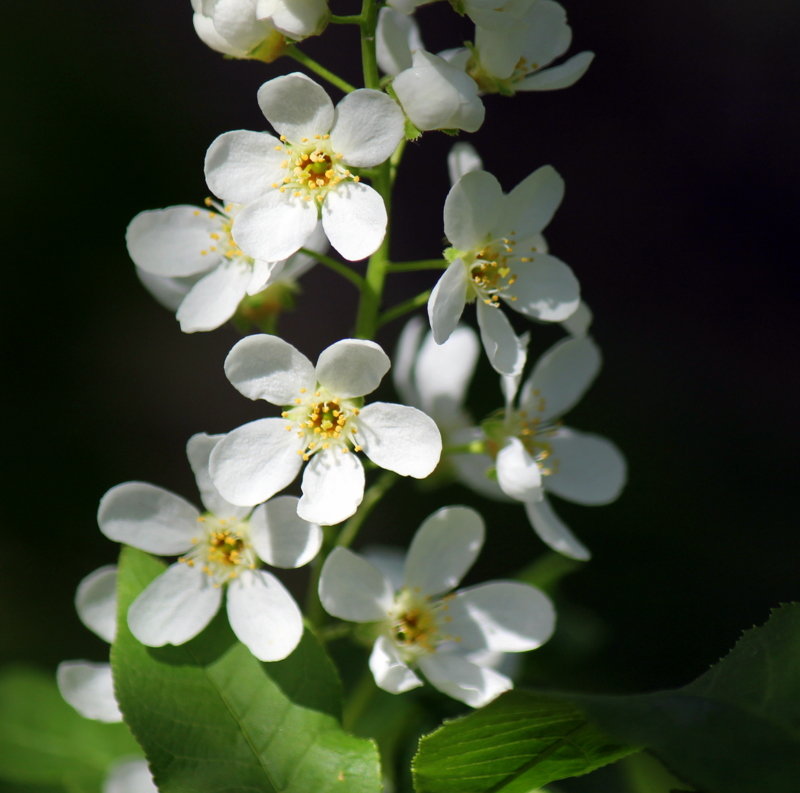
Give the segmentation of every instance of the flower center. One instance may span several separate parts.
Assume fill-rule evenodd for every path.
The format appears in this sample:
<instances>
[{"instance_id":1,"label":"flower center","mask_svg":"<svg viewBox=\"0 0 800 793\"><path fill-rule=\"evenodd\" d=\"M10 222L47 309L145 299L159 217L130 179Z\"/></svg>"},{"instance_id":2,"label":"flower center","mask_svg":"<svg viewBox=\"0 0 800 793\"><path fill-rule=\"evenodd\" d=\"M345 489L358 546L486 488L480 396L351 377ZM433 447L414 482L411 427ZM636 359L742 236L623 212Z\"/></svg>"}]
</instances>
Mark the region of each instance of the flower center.
<instances>
[{"instance_id":1,"label":"flower center","mask_svg":"<svg viewBox=\"0 0 800 793\"><path fill-rule=\"evenodd\" d=\"M506 299L516 301L516 296L504 293L516 282L517 278L512 269L512 265L515 259L514 250L516 243L513 231L509 236L490 242L480 249L474 252L474 260L470 267L470 276L474 291L487 305L498 307L501 295ZM519 257L519 261L531 261L530 257Z\"/></svg>"},{"instance_id":2,"label":"flower center","mask_svg":"<svg viewBox=\"0 0 800 793\"><path fill-rule=\"evenodd\" d=\"M299 144L290 143L284 135L280 136L281 144L275 148L287 154L287 158L280 164L287 172L280 183L275 183L271 186L283 193L289 191L295 197L308 201L322 202L330 190L343 181L360 181L360 177L354 175L339 162L344 156L333 151L329 142L330 134L315 135L313 139L302 138Z\"/></svg>"},{"instance_id":3,"label":"flower center","mask_svg":"<svg viewBox=\"0 0 800 793\"><path fill-rule=\"evenodd\" d=\"M220 586L228 581L236 578L244 570L254 569L257 564L257 557L249 539L249 524L237 518L220 518L209 513L199 517L198 521L203 528L202 536L193 539L194 547L185 555L178 560L193 568L197 564L212 580L215 586Z\"/></svg>"},{"instance_id":4,"label":"flower center","mask_svg":"<svg viewBox=\"0 0 800 793\"><path fill-rule=\"evenodd\" d=\"M389 627L390 637L407 662L417 656L434 652L443 641L459 641L453 637L446 635L441 629L441 624L450 621L450 617L442 613L448 610L450 597L446 597L435 601L421 595L417 591L402 589L396 596L393 606L389 614L390 622Z\"/></svg>"},{"instance_id":5,"label":"flower center","mask_svg":"<svg viewBox=\"0 0 800 793\"><path fill-rule=\"evenodd\" d=\"M547 438L557 429L556 425L544 423L537 417L529 418L527 411L522 410L517 412L515 417L516 423L514 434L519 438L527 452L537 464L542 476L547 476L555 472L559 461L552 459L552 447Z\"/></svg>"},{"instance_id":6,"label":"flower center","mask_svg":"<svg viewBox=\"0 0 800 793\"><path fill-rule=\"evenodd\" d=\"M305 388L301 388L299 397L294 400L295 406L282 411L281 417L291 420L286 431L294 431L300 440L302 445L298 452L307 461L313 453L336 447L346 454L352 444L354 451L361 451L361 447L356 441L358 408L353 400L343 399L329 394L322 389L315 390L311 395Z\"/></svg>"},{"instance_id":7,"label":"flower center","mask_svg":"<svg viewBox=\"0 0 800 793\"><path fill-rule=\"evenodd\" d=\"M231 232L234 216L239 210L239 205L231 204L221 205L208 197L203 201L207 207L214 207L218 212L208 211L208 217L219 221L219 229L209 233L210 244L207 248L200 251L201 255L207 255L211 253L224 256L227 260L241 260L252 265L253 259L245 255L233 238ZM194 215L200 216L201 210L195 210Z\"/></svg>"}]
</instances>

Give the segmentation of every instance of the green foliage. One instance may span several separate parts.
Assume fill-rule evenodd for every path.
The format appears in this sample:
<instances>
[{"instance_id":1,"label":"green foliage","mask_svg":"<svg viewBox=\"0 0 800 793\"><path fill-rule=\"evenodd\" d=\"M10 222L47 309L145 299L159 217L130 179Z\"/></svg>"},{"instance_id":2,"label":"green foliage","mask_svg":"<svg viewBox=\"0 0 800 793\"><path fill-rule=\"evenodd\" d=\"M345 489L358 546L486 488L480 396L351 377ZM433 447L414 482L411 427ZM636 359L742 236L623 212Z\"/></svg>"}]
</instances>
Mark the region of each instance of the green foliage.
<instances>
[{"instance_id":1,"label":"green foliage","mask_svg":"<svg viewBox=\"0 0 800 793\"><path fill-rule=\"evenodd\" d=\"M466 717L447 723L440 729L422 739L414 764L415 788L420 793L526 793L555 780L581 775L614 761L636 750L615 743L599 730L590 725L585 714L571 703L523 691L514 691L501 697L482 709Z\"/></svg>"},{"instance_id":2,"label":"green foliage","mask_svg":"<svg viewBox=\"0 0 800 793\"><path fill-rule=\"evenodd\" d=\"M681 689L630 696L590 696L574 694L540 694L522 691L510 692L480 711L450 723L422 739L415 763L415 781L418 793L525 793L547 783L588 772L644 746L678 777L705 793L797 793L800 770L800 604L792 604L776 610L765 626L747 631L730 654L700 678Z\"/></svg>"},{"instance_id":3,"label":"green foliage","mask_svg":"<svg viewBox=\"0 0 800 793\"><path fill-rule=\"evenodd\" d=\"M53 676L35 669L17 667L4 669L0 675L0 776L2 790L39 792L65 790L71 793L99 793L103 779L114 760L125 755L141 754L139 748L124 725L99 723L82 717L61 698Z\"/></svg>"},{"instance_id":4,"label":"green foliage","mask_svg":"<svg viewBox=\"0 0 800 793\"><path fill-rule=\"evenodd\" d=\"M284 661L262 664L233 636L222 613L199 637L180 647L145 648L128 632L124 615L133 599L163 570L163 564L143 553L126 547L120 557L118 593L121 618L112 656L118 699L126 720L145 750L161 793L210 793L258 791L262 793L330 793L377 793L381 788L379 763L373 742L346 734L339 725L340 691L335 669L315 639L308 631L294 653Z\"/></svg>"}]
</instances>

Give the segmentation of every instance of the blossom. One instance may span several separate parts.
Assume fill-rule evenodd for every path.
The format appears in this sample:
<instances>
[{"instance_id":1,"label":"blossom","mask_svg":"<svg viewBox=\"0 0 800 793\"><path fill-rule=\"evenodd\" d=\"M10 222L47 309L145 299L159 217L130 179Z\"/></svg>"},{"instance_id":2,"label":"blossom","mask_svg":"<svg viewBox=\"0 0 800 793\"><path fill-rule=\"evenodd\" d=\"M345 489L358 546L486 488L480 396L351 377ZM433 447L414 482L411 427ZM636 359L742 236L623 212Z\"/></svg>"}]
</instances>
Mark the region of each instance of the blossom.
<instances>
[{"instance_id":1,"label":"blossom","mask_svg":"<svg viewBox=\"0 0 800 793\"><path fill-rule=\"evenodd\" d=\"M413 669L418 668L435 688L474 707L482 706L514 685L507 676L475 660L482 651L507 653L533 650L548 640L554 630L555 614L549 599L537 589L519 582L495 581L451 592L472 566L484 542L485 530L480 514L467 507L453 506L440 509L422 523L412 542L405 562L402 587L395 589L387 576L368 560L344 548L336 548L325 561L319 583L319 595L324 608L334 617L359 623L372 623L376 637L368 663L378 686L392 693L401 693L423 684Z\"/></svg>"},{"instance_id":2,"label":"blossom","mask_svg":"<svg viewBox=\"0 0 800 793\"><path fill-rule=\"evenodd\" d=\"M61 696L79 713L86 718L106 722L120 722L122 718L114 693L111 668L108 663L99 663L83 660L62 661L57 668L56 679ZM93 571L80 582L76 592L75 605L79 618L87 628L109 644L113 641L116 631L116 590L117 568L111 564Z\"/></svg>"},{"instance_id":3,"label":"blossom","mask_svg":"<svg viewBox=\"0 0 800 793\"><path fill-rule=\"evenodd\" d=\"M385 72L394 76L392 87L406 115L419 130L460 129L474 133L482 124L486 113L478 94L478 84L464 71L468 56L457 63L450 63L444 58L425 51L414 19L385 6L379 13L376 41L378 63Z\"/></svg>"},{"instance_id":4,"label":"blossom","mask_svg":"<svg viewBox=\"0 0 800 793\"><path fill-rule=\"evenodd\" d=\"M504 378L503 385L506 401L506 408L482 422L481 429L485 442L486 455L473 455L482 463L484 474L494 471L500 488L506 496L523 503L530 523L543 541L553 549L569 557L585 560L591 557L588 549L576 538L551 506L547 493L584 505L601 505L616 500L626 481L626 460L615 445L605 438L563 426L559 419L577 403L596 377L601 364L600 352L590 337L577 337L561 341L549 349L537 362L530 376L519 390L520 378Z\"/></svg>"},{"instance_id":5,"label":"blossom","mask_svg":"<svg viewBox=\"0 0 800 793\"><path fill-rule=\"evenodd\" d=\"M362 464L355 452L363 451L375 464L404 476L424 478L434 470L441 452L441 436L434 422L420 410L402 405L378 402L363 406L362 396L374 391L390 367L389 358L375 342L345 338L322 351L315 366L289 343L277 337L262 334L245 337L232 348L225 362L225 371L232 384L246 397L286 407L280 417L255 420L228 433L211 455L211 472L215 486L232 503L257 504L292 483L306 460L298 512L302 518L326 525L338 523L353 514L363 498L365 476Z\"/></svg>"},{"instance_id":6,"label":"blossom","mask_svg":"<svg viewBox=\"0 0 800 793\"><path fill-rule=\"evenodd\" d=\"M594 57L592 52L581 52L558 66L545 68L568 49L572 36L563 7L551 0L536 0L518 24L509 29L497 29L477 25L474 45L468 71L483 91L511 95L517 91L554 90L571 86L586 72Z\"/></svg>"},{"instance_id":7,"label":"blossom","mask_svg":"<svg viewBox=\"0 0 800 793\"><path fill-rule=\"evenodd\" d=\"M268 20L281 32L293 40L299 40L321 33L327 24L330 14L326 0L256 0L256 15L259 20ZM245 0L237 0L238 3Z\"/></svg>"},{"instance_id":8,"label":"blossom","mask_svg":"<svg viewBox=\"0 0 800 793\"><path fill-rule=\"evenodd\" d=\"M228 503L212 485L208 471L208 458L221 437L197 433L187 443L187 455L196 476L203 504L208 512L202 513L182 498L162 488L144 482L127 482L110 489L101 500L97 518L101 530L107 537L151 553L181 557L145 588L131 605L126 619L135 638L149 646L180 645L204 630L221 605L223 588L227 588L227 614L234 633L260 660L272 661L284 658L294 650L302 635L302 618L294 599L273 574L257 568L260 559L277 567L294 568L309 562L321 546L321 529L296 517L296 499L288 496L275 499L253 511Z\"/></svg>"},{"instance_id":9,"label":"blossom","mask_svg":"<svg viewBox=\"0 0 800 793\"><path fill-rule=\"evenodd\" d=\"M261 110L280 136L280 140L267 133L239 130L223 133L209 146L205 161L206 180L213 194L245 205L233 222L232 236L244 252L256 259L275 261L289 257L307 242L319 219L332 245L345 259L359 260L373 253L383 241L388 216L381 196L349 169L380 165L391 155L404 134L404 116L398 104L384 93L370 89L358 89L345 96L335 107L324 89L311 79L297 72L266 81L257 92Z\"/></svg>"},{"instance_id":10,"label":"blossom","mask_svg":"<svg viewBox=\"0 0 800 793\"><path fill-rule=\"evenodd\" d=\"M570 268L556 257L542 251L543 243L541 232L550 221L563 196L563 180L551 166L543 166L528 176L508 194L504 194L496 178L486 171L474 170L463 175L449 191L444 208L445 234L453 246L444 253L450 264L434 288L428 303L429 318L435 341L443 344L456 326L467 302L476 302L478 323L484 347L493 367L501 374L518 375L525 361L523 345L500 308L502 303L532 319L551 322L567 319L579 306L579 285Z\"/></svg>"},{"instance_id":11,"label":"blossom","mask_svg":"<svg viewBox=\"0 0 800 793\"><path fill-rule=\"evenodd\" d=\"M185 204L142 212L135 216L127 228L126 239L129 254L139 270L147 275L143 282L171 307L177 308L176 317L185 333L215 329L231 318L246 295L255 295L286 276L288 272L297 273L311 266L314 260L300 252L287 260L272 262L254 259L244 254L232 238L231 228L240 206L232 204L222 205L207 199L207 210ZM317 226L308 242L313 248L325 248L325 236Z\"/></svg>"},{"instance_id":12,"label":"blossom","mask_svg":"<svg viewBox=\"0 0 800 793\"><path fill-rule=\"evenodd\" d=\"M198 37L213 50L237 58L255 58L267 61L271 61L280 56L285 47L284 36L269 19L258 19L256 12L257 0L191 0L193 11L193 24Z\"/></svg>"}]
</instances>

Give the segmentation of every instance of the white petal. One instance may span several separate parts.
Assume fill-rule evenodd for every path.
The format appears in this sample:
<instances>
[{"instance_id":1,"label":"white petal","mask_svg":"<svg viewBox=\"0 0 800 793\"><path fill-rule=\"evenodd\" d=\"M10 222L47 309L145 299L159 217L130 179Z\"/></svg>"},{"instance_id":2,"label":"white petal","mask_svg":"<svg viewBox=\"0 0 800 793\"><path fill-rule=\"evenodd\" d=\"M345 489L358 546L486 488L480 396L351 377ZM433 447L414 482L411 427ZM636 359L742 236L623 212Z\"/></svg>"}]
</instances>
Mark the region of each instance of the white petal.
<instances>
[{"instance_id":1,"label":"white petal","mask_svg":"<svg viewBox=\"0 0 800 793\"><path fill-rule=\"evenodd\" d=\"M480 347L477 336L473 330L466 326L459 326L450 335L447 341L441 345L436 344L431 333L426 337L419 351L415 370L416 388L421 398L420 407L426 412L439 419L440 423L462 407L465 401L467 388L474 373L480 351Z\"/></svg>"},{"instance_id":2,"label":"white petal","mask_svg":"<svg viewBox=\"0 0 800 793\"><path fill-rule=\"evenodd\" d=\"M116 630L117 604L116 590L117 576L117 568L113 565L108 565L97 569L82 579L77 588L75 598L75 607L81 622L103 640L109 643L113 642Z\"/></svg>"},{"instance_id":3,"label":"white petal","mask_svg":"<svg viewBox=\"0 0 800 793\"><path fill-rule=\"evenodd\" d=\"M483 345L492 367L502 375L515 376L519 375L524 367L527 356L527 340L525 336L517 337L510 322L500 308L486 305L481 299L476 302L478 324Z\"/></svg>"},{"instance_id":4,"label":"white petal","mask_svg":"<svg viewBox=\"0 0 800 793\"><path fill-rule=\"evenodd\" d=\"M568 48L571 42L571 30L567 22L565 9L557 3L550 0L544 0L535 2L527 13L525 20L526 33L524 50L521 54L525 56L528 64L541 68L545 66L564 53Z\"/></svg>"},{"instance_id":5,"label":"white petal","mask_svg":"<svg viewBox=\"0 0 800 793\"><path fill-rule=\"evenodd\" d=\"M232 234L236 242L245 253L255 259L274 261L286 259L304 246L316 228L318 217L317 209L313 204L293 195L288 192L282 193L278 190L270 190L258 200L254 200L236 216L232 230Z\"/></svg>"},{"instance_id":6,"label":"white petal","mask_svg":"<svg viewBox=\"0 0 800 793\"><path fill-rule=\"evenodd\" d=\"M198 510L182 498L162 488L144 482L127 482L111 488L101 499L97 518L101 532L108 538L155 554L174 555L182 553L190 547L197 528Z\"/></svg>"},{"instance_id":7,"label":"white petal","mask_svg":"<svg viewBox=\"0 0 800 793\"><path fill-rule=\"evenodd\" d=\"M346 182L339 185L327 195L322 206L322 225L332 246L345 258L351 261L361 260L375 252L383 241L387 222L387 214L383 199L377 191L362 183Z\"/></svg>"},{"instance_id":8,"label":"white petal","mask_svg":"<svg viewBox=\"0 0 800 793\"><path fill-rule=\"evenodd\" d=\"M537 462L528 454L519 438L513 437L508 439L498 454L496 461L498 482L504 493L510 497L524 502L534 500L540 500L543 496L541 475Z\"/></svg>"},{"instance_id":9,"label":"white petal","mask_svg":"<svg viewBox=\"0 0 800 793\"><path fill-rule=\"evenodd\" d=\"M284 262L267 262L263 260L253 260L252 264L248 268L250 276L246 289L247 295L253 295L258 293L268 286L274 275L278 273L284 264Z\"/></svg>"},{"instance_id":10,"label":"white petal","mask_svg":"<svg viewBox=\"0 0 800 793\"><path fill-rule=\"evenodd\" d=\"M214 7L213 20L215 28L220 35L238 49L246 52L256 47L272 32L272 25L255 19L255 4L253 0L217 0Z\"/></svg>"},{"instance_id":11,"label":"white petal","mask_svg":"<svg viewBox=\"0 0 800 793\"><path fill-rule=\"evenodd\" d=\"M214 26L212 18L196 12L193 16L193 24L195 31L200 39L208 46L215 51L235 57L245 57L247 53L243 50L234 46L220 35Z\"/></svg>"},{"instance_id":12,"label":"white petal","mask_svg":"<svg viewBox=\"0 0 800 793\"><path fill-rule=\"evenodd\" d=\"M510 77L520 59L526 38L531 33L525 24L508 29L501 29L493 30L477 25L475 32L475 45L481 69L493 77L504 80Z\"/></svg>"},{"instance_id":13,"label":"white petal","mask_svg":"<svg viewBox=\"0 0 800 793\"><path fill-rule=\"evenodd\" d=\"M128 625L134 636L145 645L157 647L167 644L180 645L197 635L207 626L219 608L223 590L213 585L211 578L196 567L190 567L184 563L175 563L148 585L132 604L128 612Z\"/></svg>"},{"instance_id":14,"label":"white petal","mask_svg":"<svg viewBox=\"0 0 800 793\"><path fill-rule=\"evenodd\" d=\"M418 316L412 316L404 326L399 336L393 357L392 378L394 385L403 402L415 406L422 407L421 396L417 390L415 372L415 366L421 339L424 332L424 321Z\"/></svg>"},{"instance_id":15,"label":"white petal","mask_svg":"<svg viewBox=\"0 0 800 793\"><path fill-rule=\"evenodd\" d=\"M550 441L554 472L544 481L547 490L567 500L586 505L597 505L609 503L618 497L626 481L626 460L615 445L605 438L592 434L584 433L562 427Z\"/></svg>"},{"instance_id":16,"label":"white petal","mask_svg":"<svg viewBox=\"0 0 800 793\"><path fill-rule=\"evenodd\" d=\"M204 433L197 433L190 438L186 446L187 457L194 474L203 505L209 512L222 517L234 517L243 518L247 516L249 508L234 505L223 498L212 483L209 470L209 460L211 452L224 435L220 434L211 435Z\"/></svg>"},{"instance_id":17,"label":"white petal","mask_svg":"<svg viewBox=\"0 0 800 793\"><path fill-rule=\"evenodd\" d=\"M581 301L576 311L560 324L571 336L585 336L588 332L593 320L593 315L587 304L583 301Z\"/></svg>"},{"instance_id":18,"label":"white petal","mask_svg":"<svg viewBox=\"0 0 800 793\"><path fill-rule=\"evenodd\" d=\"M298 451L299 445L295 436L286 430L289 423L281 419L269 418L254 421L244 425L227 434L213 450L210 459L210 472L213 484L227 501L244 506L253 506L266 500L292 482L302 466L302 458Z\"/></svg>"},{"instance_id":19,"label":"white petal","mask_svg":"<svg viewBox=\"0 0 800 793\"><path fill-rule=\"evenodd\" d=\"M389 611L393 603L393 592L389 582L375 566L360 556L344 548L337 547L330 553L322 568L319 584L319 595L322 605L329 614L340 619L356 622L374 622L387 619Z\"/></svg>"},{"instance_id":20,"label":"white petal","mask_svg":"<svg viewBox=\"0 0 800 793\"><path fill-rule=\"evenodd\" d=\"M420 658L419 666L431 684L444 693L475 708L481 707L494 699L502 693L512 688L513 684L509 678L491 669L479 666L458 655L438 653Z\"/></svg>"},{"instance_id":21,"label":"white petal","mask_svg":"<svg viewBox=\"0 0 800 793\"><path fill-rule=\"evenodd\" d=\"M449 601L447 614L452 618L447 627L447 632L459 638L459 648L505 652L518 652L532 650L544 644L552 635L555 625L555 611L549 598L539 590L523 583L506 581L494 581L457 592L454 599Z\"/></svg>"},{"instance_id":22,"label":"white petal","mask_svg":"<svg viewBox=\"0 0 800 793\"><path fill-rule=\"evenodd\" d=\"M212 193L223 200L246 204L273 190L272 185L281 181L286 172L281 166L286 154L276 149L281 143L271 134L244 130L237 130L224 133L216 138L208 148L205 158L205 176L207 184Z\"/></svg>"},{"instance_id":23,"label":"white petal","mask_svg":"<svg viewBox=\"0 0 800 793\"><path fill-rule=\"evenodd\" d=\"M382 163L392 154L404 135L404 115L398 104L385 93L370 89L359 89L346 95L337 105L335 113L336 118L330 133L330 143L334 151L343 156L343 163L357 167L371 167Z\"/></svg>"},{"instance_id":24,"label":"white petal","mask_svg":"<svg viewBox=\"0 0 800 793\"><path fill-rule=\"evenodd\" d=\"M285 568L295 568L305 565L317 555L322 543L322 531L318 525L305 521L297 515L298 498L294 496L277 496L255 509L250 520L251 534L253 545L259 557L270 565Z\"/></svg>"},{"instance_id":25,"label":"white petal","mask_svg":"<svg viewBox=\"0 0 800 793\"><path fill-rule=\"evenodd\" d=\"M327 134L334 122L334 109L332 101L324 89L313 80L298 72L293 72L267 81L259 88L257 96L259 105L264 115L278 133L285 136L292 143L300 143L303 138L312 138L316 134Z\"/></svg>"},{"instance_id":26,"label":"white petal","mask_svg":"<svg viewBox=\"0 0 800 793\"><path fill-rule=\"evenodd\" d=\"M442 442L439 429L431 418L415 408L391 403L375 402L363 408L358 417L357 441L369 458L379 466L405 476L425 478L434 470L441 456Z\"/></svg>"},{"instance_id":27,"label":"white petal","mask_svg":"<svg viewBox=\"0 0 800 793\"><path fill-rule=\"evenodd\" d=\"M262 399L277 405L289 405L303 393L302 389L312 392L316 384L314 368L310 361L292 345L279 337L266 334L254 334L238 341L227 355L224 366L226 375L237 390L249 399Z\"/></svg>"},{"instance_id":28,"label":"white petal","mask_svg":"<svg viewBox=\"0 0 800 793\"><path fill-rule=\"evenodd\" d=\"M382 572L394 591L398 591L404 587L404 571L406 554L403 548L379 545L377 546L368 546L361 549L361 555Z\"/></svg>"},{"instance_id":29,"label":"white petal","mask_svg":"<svg viewBox=\"0 0 800 793\"><path fill-rule=\"evenodd\" d=\"M583 337L563 340L546 351L537 362L529 379L525 382L520 397L520 406L543 421L562 416L576 404L593 382L599 372L601 364L600 350L591 338Z\"/></svg>"},{"instance_id":30,"label":"white petal","mask_svg":"<svg viewBox=\"0 0 800 793\"><path fill-rule=\"evenodd\" d=\"M487 498L500 501L510 501L500 487L495 478L490 478L488 472L495 467L493 462L489 456L484 454L466 454L450 455L449 460L455 470L457 479L466 487ZM450 439L455 446L475 440L484 440L483 431L477 428L468 428L456 434Z\"/></svg>"},{"instance_id":31,"label":"white petal","mask_svg":"<svg viewBox=\"0 0 800 793\"><path fill-rule=\"evenodd\" d=\"M292 596L274 575L260 571L246 571L229 585L227 595L227 613L232 630L239 640L261 661L276 661L285 658L293 652L302 637L303 627L301 612Z\"/></svg>"},{"instance_id":32,"label":"white petal","mask_svg":"<svg viewBox=\"0 0 800 793\"><path fill-rule=\"evenodd\" d=\"M298 505L298 515L305 520L322 525L333 525L339 523L354 514L363 498L365 477L362 463L355 454L334 447L330 450L319 452L312 457L304 472L301 488L303 494Z\"/></svg>"},{"instance_id":33,"label":"white petal","mask_svg":"<svg viewBox=\"0 0 800 793\"><path fill-rule=\"evenodd\" d=\"M515 310L531 318L546 321L561 321L569 317L577 309L580 302L580 286L569 266L552 255L539 253L532 256L533 261L515 266L516 281L507 294L516 298L514 302L506 303Z\"/></svg>"},{"instance_id":34,"label":"white petal","mask_svg":"<svg viewBox=\"0 0 800 793\"><path fill-rule=\"evenodd\" d=\"M102 793L159 793L154 782L146 761L140 758L135 759L125 759L115 762L108 773L103 784Z\"/></svg>"},{"instance_id":35,"label":"white petal","mask_svg":"<svg viewBox=\"0 0 800 793\"><path fill-rule=\"evenodd\" d=\"M536 502L529 502L525 504L526 513L532 526L542 541L552 549L568 557L582 561L588 560L592 555L589 551L573 534L553 510L548 498Z\"/></svg>"},{"instance_id":36,"label":"white petal","mask_svg":"<svg viewBox=\"0 0 800 793\"><path fill-rule=\"evenodd\" d=\"M433 336L437 344L442 344L447 340L455 329L461 317L467 299L468 275L464 262L460 259L455 259L448 267L435 285L428 302L428 314Z\"/></svg>"},{"instance_id":37,"label":"white petal","mask_svg":"<svg viewBox=\"0 0 800 793\"><path fill-rule=\"evenodd\" d=\"M585 74L594 58L594 52L584 51L573 56L562 64L537 72L522 80L515 86L517 90L527 91L542 90L556 90L571 86Z\"/></svg>"},{"instance_id":38,"label":"white petal","mask_svg":"<svg viewBox=\"0 0 800 793\"><path fill-rule=\"evenodd\" d=\"M214 243L210 235L221 230L221 219L218 214L187 205L180 205L161 209L142 212L135 216L126 230L126 243L130 257L139 268L151 274L170 277L180 277L204 272L217 265L222 257L208 251Z\"/></svg>"},{"instance_id":39,"label":"white petal","mask_svg":"<svg viewBox=\"0 0 800 793\"><path fill-rule=\"evenodd\" d=\"M257 7L258 18L269 17L277 29L285 35L295 40L299 40L320 32L326 21L329 12L325 0L259 0Z\"/></svg>"},{"instance_id":40,"label":"white petal","mask_svg":"<svg viewBox=\"0 0 800 793\"><path fill-rule=\"evenodd\" d=\"M176 278L157 276L147 272L138 267L135 267L136 274L143 286L148 290L158 303L174 313L177 309L191 287L197 281L197 276L191 276Z\"/></svg>"},{"instance_id":41,"label":"white petal","mask_svg":"<svg viewBox=\"0 0 800 793\"><path fill-rule=\"evenodd\" d=\"M62 697L79 713L86 718L104 722L120 722L122 717L114 695L111 667L106 663L94 663L83 661L66 661L59 664L56 675L57 684Z\"/></svg>"},{"instance_id":42,"label":"white petal","mask_svg":"<svg viewBox=\"0 0 800 793\"><path fill-rule=\"evenodd\" d=\"M471 144L462 141L453 145L448 155L448 173L452 184L456 183L462 176L472 171L481 170L483 166L482 160L475 149Z\"/></svg>"},{"instance_id":43,"label":"white petal","mask_svg":"<svg viewBox=\"0 0 800 793\"><path fill-rule=\"evenodd\" d=\"M371 652L369 660L369 667L373 675L376 685L389 693L398 694L423 685L423 681L401 660L396 648L387 637L380 636L376 641Z\"/></svg>"},{"instance_id":44,"label":"white petal","mask_svg":"<svg viewBox=\"0 0 800 793\"><path fill-rule=\"evenodd\" d=\"M485 109L479 96L477 83L461 69L438 56L419 49L413 53L413 66L399 73L391 84L406 114L416 127L422 130L447 129L461 129L473 133L482 125L485 115Z\"/></svg>"},{"instance_id":45,"label":"white petal","mask_svg":"<svg viewBox=\"0 0 800 793\"><path fill-rule=\"evenodd\" d=\"M509 230L516 232L520 238L540 233L549 223L563 198L564 192L564 181L552 166L546 165L537 169L516 186L505 198L503 210L498 223L498 236L507 235Z\"/></svg>"},{"instance_id":46,"label":"white petal","mask_svg":"<svg viewBox=\"0 0 800 793\"><path fill-rule=\"evenodd\" d=\"M250 266L241 261L226 260L200 280L191 288L177 311L176 317L184 333L213 330L219 327L231 318L245 295L252 273Z\"/></svg>"},{"instance_id":47,"label":"white petal","mask_svg":"<svg viewBox=\"0 0 800 793\"><path fill-rule=\"evenodd\" d=\"M445 236L458 250L469 250L480 247L488 241L492 231L503 219L500 214L503 206L503 195L501 186L494 176L485 171L475 170L467 173L449 190L444 207Z\"/></svg>"},{"instance_id":48,"label":"white petal","mask_svg":"<svg viewBox=\"0 0 800 793\"><path fill-rule=\"evenodd\" d=\"M349 398L368 394L375 390L391 366L390 359L378 344L372 341L355 339L343 339L329 346L320 354L316 367L316 379L319 384L338 397Z\"/></svg>"},{"instance_id":49,"label":"white petal","mask_svg":"<svg viewBox=\"0 0 800 793\"><path fill-rule=\"evenodd\" d=\"M424 595L436 595L450 591L458 584L474 563L483 545L485 534L484 523L480 515L473 509L461 506L453 506L440 509L428 517L417 530L408 552L405 569L405 586L418 589Z\"/></svg>"},{"instance_id":50,"label":"white petal","mask_svg":"<svg viewBox=\"0 0 800 793\"><path fill-rule=\"evenodd\" d=\"M384 7L379 10L376 34L376 52L378 65L384 73L393 76L412 66L412 51L423 47L422 42L417 24L413 18L388 7Z\"/></svg>"}]
</instances>

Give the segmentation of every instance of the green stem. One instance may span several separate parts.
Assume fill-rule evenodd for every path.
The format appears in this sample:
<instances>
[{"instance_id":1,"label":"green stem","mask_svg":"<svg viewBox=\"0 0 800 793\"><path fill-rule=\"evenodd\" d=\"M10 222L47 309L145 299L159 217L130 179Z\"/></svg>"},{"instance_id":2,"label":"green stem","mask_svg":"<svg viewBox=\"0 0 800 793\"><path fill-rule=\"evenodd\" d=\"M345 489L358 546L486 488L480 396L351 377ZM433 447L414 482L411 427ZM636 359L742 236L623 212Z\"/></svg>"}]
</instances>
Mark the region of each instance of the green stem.
<instances>
[{"instance_id":1,"label":"green stem","mask_svg":"<svg viewBox=\"0 0 800 793\"><path fill-rule=\"evenodd\" d=\"M427 302L432 290L427 290L387 310L380 315L378 319L378 326L380 327L418 308Z\"/></svg>"},{"instance_id":2,"label":"green stem","mask_svg":"<svg viewBox=\"0 0 800 793\"><path fill-rule=\"evenodd\" d=\"M326 618L326 613L323 608L318 593L319 581L323 564L331 546L332 530L329 526L322 527L323 535L322 549L312 561L310 565L310 572L305 601L305 612L307 619L311 626L317 629L318 636Z\"/></svg>"},{"instance_id":3,"label":"green stem","mask_svg":"<svg viewBox=\"0 0 800 793\"><path fill-rule=\"evenodd\" d=\"M331 14L328 21L332 24L350 24L361 25L363 21L362 15L339 15Z\"/></svg>"},{"instance_id":4,"label":"green stem","mask_svg":"<svg viewBox=\"0 0 800 793\"><path fill-rule=\"evenodd\" d=\"M290 45L286 50L284 54L290 57L344 92L349 93L357 89L352 85L300 50L296 45Z\"/></svg>"},{"instance_id":5,"label":"green stem","mask_svg":"<svg viewBox=\"0 0 800 793\"><path fill-rule=\"evenodd\" d=\"M377 63L376 48L377 4L376 0L362 0L362 5L360 17L362 68L365 88L380 89L380 81Z\"/></svg>"},{"instance_id":6,"label":"green stem","mask_svg":"<svg viewBox=\"0 0 800 793\"><path fill-rule=\"evenodd\" d=\"M446 260L440 258L438 259L428 259L415 261L394 263L389 263L388 268L388 272L407 272L425 270L442 270L446 269L448 265Z\"/></svg>"},{"instance_id":7,"label":"green stem","mask_svg":"<svg viewBox=\"0 0 800 793\"><path fill-rule=\"evenodd\" d=\"M355 337L365 339L373 339L378 327L378 314L389 262L389 235L388 229L380 246L371 256L368 263L360 298L356 320ZM374 182L374 187L383 198L388 217L391 210L391 186L389 174L390 163L385 162L380 168Z\"/></svg>"},{"instance_id":8,"label":"green stem","mask_svg":"<svg viewBox=\"0 0 800 793\"><path fill-rule=\"evenodd\" d=\"M342 717L342 727L348 731L352 731L361 716L365 711L377 690L372 674L369 669L365 669L356 685L350 693L344 707Z\"/></svg>"},{"instance_id":9,"label":"green stem","mask_svg":"<svg viewBox=\"0 0 800 793\"><path fill-rule=\"evenodd\" d=\"M299 251L315 259L351 282L359 291L363 290L365 283L364 278L342 263L326 255L303 247Z\"/></svg>"},{"instance_id":10,"label":"green stem","mask_svg":"<svg viewBox=\"0 0 800 793\"><path fill-rule=\"evenodd\" d=\"M373 509L398 478L394 472L385 470L366 492L357 513L346 522L335 544L340 547L347 547L352 543L366 518Z\"/></svg>"}]
</instances>

